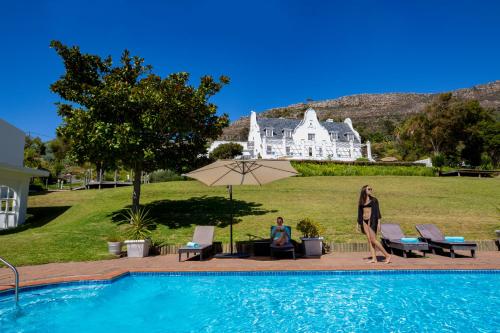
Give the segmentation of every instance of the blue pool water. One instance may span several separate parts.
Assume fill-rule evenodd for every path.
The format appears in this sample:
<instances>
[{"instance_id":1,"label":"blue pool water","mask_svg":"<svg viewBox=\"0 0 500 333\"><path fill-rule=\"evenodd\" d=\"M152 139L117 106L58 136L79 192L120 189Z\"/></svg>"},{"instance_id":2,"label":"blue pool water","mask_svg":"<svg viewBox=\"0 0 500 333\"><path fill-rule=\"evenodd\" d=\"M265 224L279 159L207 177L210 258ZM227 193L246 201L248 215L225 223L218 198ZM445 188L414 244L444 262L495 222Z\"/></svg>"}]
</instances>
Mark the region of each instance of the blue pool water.
<instances>
[{"instance_id":1,"label":"blue pool water","mask_svg":"<svg viewBox=\"0 0 500 333\"><path fill-rule=\"evenodd\" d=\"M20 296L20 305L15 307L12 295L0 295L0 333L21 332L138 332L142 333L167 332L500 332L500 272L472 272L366 273L347 274L336 272L321 272L313 274L305 272L260 274L192 274L188 275L160 274L134 274L110 283L73 284L23 291Z\"/></svg>"}]
</instances>

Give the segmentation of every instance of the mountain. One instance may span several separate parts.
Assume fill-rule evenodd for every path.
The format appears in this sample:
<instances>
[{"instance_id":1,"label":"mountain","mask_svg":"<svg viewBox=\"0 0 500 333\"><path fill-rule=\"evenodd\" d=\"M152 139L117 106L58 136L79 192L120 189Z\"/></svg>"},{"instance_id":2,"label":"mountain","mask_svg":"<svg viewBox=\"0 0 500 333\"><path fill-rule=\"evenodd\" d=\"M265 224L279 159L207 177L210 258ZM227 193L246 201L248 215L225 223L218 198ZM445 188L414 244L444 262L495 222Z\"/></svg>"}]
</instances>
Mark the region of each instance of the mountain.
<instances>
[{"instance_id":1,"label":"mountain","mask_svg":"<svg viewBox=\"0 0 500 333\"><path fill-rule=\"evenodd\" d=\"M280 117L289 118L302 118L305 110L310 107L316 110L320 120L333 119L337 121L342 121L347 117L352 119L355 128L366 132L384 131L388 128L398 124L411 115L421 112L428 103L439 94L421 93L385 93L381 94L361 94L346 96L334 99L294 104L288 106L269 109L258 114L258 117L276 118ZM477 99L483 107L493 108L498 116L500 112L500 80L450 92L454 95L466 99ZM248 135L249 117L242 117L226 128L220 139L227 140L246 140Z\"/></svg>"}]
</instances>

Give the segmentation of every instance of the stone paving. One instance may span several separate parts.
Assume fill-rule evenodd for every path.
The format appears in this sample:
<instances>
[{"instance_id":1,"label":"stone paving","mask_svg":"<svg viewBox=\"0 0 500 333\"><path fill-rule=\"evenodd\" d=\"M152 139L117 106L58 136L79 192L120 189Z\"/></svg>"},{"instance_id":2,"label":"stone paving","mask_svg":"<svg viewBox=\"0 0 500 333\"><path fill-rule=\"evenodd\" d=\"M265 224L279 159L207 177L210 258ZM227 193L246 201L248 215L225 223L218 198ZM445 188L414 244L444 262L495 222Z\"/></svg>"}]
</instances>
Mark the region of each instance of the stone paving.
<instances>
[{"instance_id":1,"label":"stone paving","mask_svg":"<svg viewBox=\"0 0 500 333\"><path fill-rule=\"evenodd\" d=\"M332 253L319 258L301 258L296 260L286 259L271 259L267 257L253 257L245 259L217 259L213 258L199 262L196 257L179 263L177 255L165 255L143 258L122 258L110 260L82 262L55 263L40 265L19 267L21 286L25 286L70 281L102 279L109 279L127 272L193 271L263 271L286 270L356 270L387 269L403 270L426 269L500 269L500 252L485 252L478 252L476 258L465 256L458 256L454 260L447 256L430 254L425 257L418 256L406 258L394 255L392 263L388 264L381 262L373 264L367 262L367 253L360 252L340 253ZM0 268L0 290L12 288L13 280L13 273L7 268ZM379 256L380 261L384 258Z\"/></svg>"}]
</instances>

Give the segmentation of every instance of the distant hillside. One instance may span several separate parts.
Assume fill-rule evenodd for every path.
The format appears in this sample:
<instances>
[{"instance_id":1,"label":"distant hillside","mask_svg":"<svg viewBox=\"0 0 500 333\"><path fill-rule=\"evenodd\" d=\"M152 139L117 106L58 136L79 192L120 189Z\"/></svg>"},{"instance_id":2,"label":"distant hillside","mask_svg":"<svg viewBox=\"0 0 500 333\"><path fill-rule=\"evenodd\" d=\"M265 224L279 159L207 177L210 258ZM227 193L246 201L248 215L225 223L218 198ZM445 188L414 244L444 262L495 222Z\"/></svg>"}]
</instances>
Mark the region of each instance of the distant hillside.
<instances>
[{"instance_id":1,"label":"distant hillside","mask_svg":"<svg viewBox=\"0 0 500 333\"><path fill-rule=\"evenodd\" d=\"M420 112L437 94L413 93L386 93L382 94L361 94L342 97L335 99L294 104L284 107L270 109L258 114L257 116L275 118L279 117L292 118L302 118L305 110L309 107L315 108L321 121L330 118L341 122L348 117L352 119L354 127L370 132L383 131L388 122L397 124L411 115ZM454 95L467 99L477 99L483 107L494 108L500 114L500 80L489 83L452 91ZM249 117L242 117L225 129L221 139L232 140L246 140L248 135Z\"/></svg>"}]
</instances>

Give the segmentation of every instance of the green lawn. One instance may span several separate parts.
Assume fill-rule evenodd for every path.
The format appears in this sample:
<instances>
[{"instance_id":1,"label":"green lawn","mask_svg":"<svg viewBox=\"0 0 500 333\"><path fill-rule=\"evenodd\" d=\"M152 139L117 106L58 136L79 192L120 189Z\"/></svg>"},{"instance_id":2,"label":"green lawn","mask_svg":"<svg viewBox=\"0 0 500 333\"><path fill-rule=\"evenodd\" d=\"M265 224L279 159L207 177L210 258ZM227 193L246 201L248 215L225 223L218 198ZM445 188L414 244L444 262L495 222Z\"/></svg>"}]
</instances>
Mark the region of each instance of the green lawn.
<instances>
[{"instance_id":1,"label":"green lawn","mask_svg":"<svg viewBox=\"0 0 500 333\"><path fill-rule=\"evenodd\" d=\"M405 232L415 234L414 225L420 223L435 223L448 235L462 235L470 239L493 239L495 229L500 229L500 179L375 176L371 177L299 177L281 181L260 187L254 186L234 187L234 208L237 221L234 230L235 240L247 240L249 235L268 237L269 228L277 216L283 216L286 223L294 227L300 218L309 217L322 223L326 227L328 240L338 242L356 242L364 240L363 235L355 233L358 194L360 187L365 184L372 185L380 201L383 220L401 223ZM107 258L106 237L120 230L117 214L130 203L131 187L113 189L59 192L29 197L29 213L33 215L25 226L18 229L0 233L0 254L18 265L37 264L50 262L92 260ZM195 224L217 224L216 240L227 242L229 238L227 193L224 187L207 187L195 181L181 181L143 185L141 201L148 206L159 224L152 237L171 244L184 243L190 240ZM295 228L291 237L298 238Z\"/></svg>"}]
</instances>

